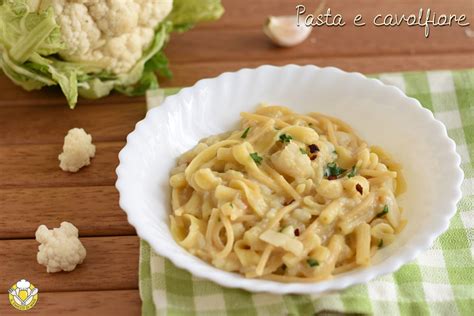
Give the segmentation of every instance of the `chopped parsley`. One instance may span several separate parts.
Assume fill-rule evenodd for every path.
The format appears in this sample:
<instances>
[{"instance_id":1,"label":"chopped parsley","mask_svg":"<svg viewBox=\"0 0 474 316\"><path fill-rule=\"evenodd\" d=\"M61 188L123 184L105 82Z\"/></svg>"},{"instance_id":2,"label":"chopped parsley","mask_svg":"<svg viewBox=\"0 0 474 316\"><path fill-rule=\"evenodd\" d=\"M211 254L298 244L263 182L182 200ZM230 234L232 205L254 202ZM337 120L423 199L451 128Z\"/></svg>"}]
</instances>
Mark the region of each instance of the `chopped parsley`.
<instances>
[{"instance_id":1,"label":"chopped parsley","mask_svg":"<svg viewBox=\"0 0 474 316\"><path fill-rule=\"evenodd\" d=\"M300 152L303 154L307 154L307 152L304 148L300 148Z\"/></svg>"},{"instance_id":2,"label":"chopped parsley","mask_svg":"<svg viewBox=\"0 0 474 316\"><path fill-rule=\"evenodd\" d=\"M381 239L378 244L378 248L382 248L384 244L383 241L383 239Z\"/></svg>"},{"instance_id":3,"label":"chopped parsley","mask_svg":"<svg viewBox=\"0 0 474 316\"><path fill-rule=\"evenodd\" d=\"M349 173L347 175L348 178L351 178L355 176L356 175L356 171L355 164L351 169Z\"/></svg>"},{"instance_id":4,"label":"chopped parsley","mask_svg":"<svg viewBox=\"0 0 474 316\"><path fill-rule=\"evenodd\" d=\"M284 143L288 143L293 139L292 136L285 134L281 134L279 137L280 142Z\"/></svg>"},{"instance_id":5,"label":"chopped parsley","mask_svg":"<svg viewBox=\"0 0 474 316\"><path fill-rule=\"evenodd\" d=\"M339 176L346 171L346 170L337 166L336 162L328 163L324 174L327 177L331 177L333 180L334 178Z\"/></svg>"},{"instance_id":6,"label":"chopped parsley","mask_svg":"<svg viewBox=\"0 0 474 316\"><path fill-rule=\"evenodd\" d=\"M253 152L255 153L250 153L250 156L254 162L258 165L260 165L263 160L263 157L259 156L257 152Z\"/></svg>"},{"instance_id":7,"label":"chopped parsley","mask_svg":"<svg viewBox=\"0 0 474 316\"><path fill-rule=\"evenodd\" d=\"M307 259L307 264L311 267L319 266L319 262L316 260L312 258L308 258L310 259Z\"/></svg>"},{"instance_id":8,"label":"chopped parsley","mask_svg":"<svg viewBox=\"0 0 474 316\"><path fill-rule=\"evenodd\" d=\"M234 208L234 207L233 203L230 203L230 207L233 208Z\"/></svg>"},{"instance_id":9,"label":"chopped parsley","mask_svg":"<svg viewBox=\"0 0 474 316\"><path fill-rule=\"evenodd\" d=\"M389 211L389 209L387 205L384 205L384 207L382 211L376 215L377 218L382 217L388 213Z\"/></svg>"},{"instance_id":10,"label":"chopped parsley","mask_svg":"<svg viewBox=\"0 0 474 316\"><path fill-rule=\"evenodd\" d=\"M251 127L247 127L244 131L242 135L241 136L242 139L245 139L247 136L249 132L250 128Z\"/></svg>"}]
</instances>

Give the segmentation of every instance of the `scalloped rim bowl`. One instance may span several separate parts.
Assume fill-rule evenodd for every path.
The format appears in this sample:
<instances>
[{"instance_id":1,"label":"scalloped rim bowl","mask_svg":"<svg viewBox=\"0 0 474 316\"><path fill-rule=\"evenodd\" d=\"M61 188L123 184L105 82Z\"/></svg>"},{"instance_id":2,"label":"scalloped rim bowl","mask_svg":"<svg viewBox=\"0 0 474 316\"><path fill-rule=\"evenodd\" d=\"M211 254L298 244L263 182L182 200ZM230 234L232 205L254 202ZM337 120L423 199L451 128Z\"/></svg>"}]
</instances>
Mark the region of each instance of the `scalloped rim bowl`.
<instances>
[{"instance_id":1,"label":"scalloped rim bowl","mask_svg":"<svg viewBox=\"0 0 474 316\"><path fill-rule=\"evenodd\" d=\"M401 90L357 73L347 73L335 68L321 68L310 66L287 65L283 67L263 66L253 69L243 69L233 73L225 73L215 78L201 80L192 87L182 89L178 94L167 97L162 105L149 111L146 116L127 137L127 145L120 151L116 186L120 194L120 206L127 213L130 224L134 226L139 236L148 242L156 252L172 261L176 266L190 271L193 275L213 281L223 286L239 288L254 292L291 293L321 293L343 289L352 285L366 282L378 276L393 272L416 257L420 252L429 248L435 238L447 229L461 195L462 171L459 166L461 160L455 149L455 143L448 137L445 126L435 119L430 111L423 108L417 100L407 97ZM169 173L180 154L196 145L201 138L226 131L237 127L240 111L253 111L260 101L287 106L299 113L320 112L340 118L352 126L359 135L371 145L379 145L392 155L394 159L402 164L407 182L407 191L398 199L408 223L392 244L382 249L373 258L371 266L346 272L331 279L315 283L280 283L272 281L246 278L238 274L220 270L188 253L173 240L168 227L168 216L170 209Z\"/></svg>"}]
</instances>

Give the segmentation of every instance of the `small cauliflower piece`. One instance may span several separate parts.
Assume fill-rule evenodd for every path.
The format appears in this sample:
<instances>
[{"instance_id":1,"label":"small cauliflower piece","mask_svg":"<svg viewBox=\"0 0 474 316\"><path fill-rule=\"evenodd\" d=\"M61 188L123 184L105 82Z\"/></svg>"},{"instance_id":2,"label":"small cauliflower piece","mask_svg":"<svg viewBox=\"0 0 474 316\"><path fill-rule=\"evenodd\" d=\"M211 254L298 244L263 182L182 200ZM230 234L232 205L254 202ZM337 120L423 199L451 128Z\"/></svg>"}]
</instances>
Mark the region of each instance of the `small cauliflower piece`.
<instances>
[{"instance_id":1,"label":"small cauliflower piece","mask_svg":"<svg viewBox=\"0 0 474 316\"><path fill-rule=\"evenodd\" d=\"M343 187L341 181L342 180L332 180L322 179L320 183L316 188L317 193L327 199L335 199L341 196L343 192Z\"/></svg>"},{"instance_id":2,"label":"small cauliflower piece","mask_svg":"<svg viewBox=\"0 0 474 316\"><path fill-rule=\"evenodd\" d=\"M38 248L37 259L38 263L46 266L48 273L53 273L61 271L73 271L77 265L82 263L86 256L86 250L78 238L78 229L72 224L68 222L62 222L59 228L54 228L50 230L44 225L40 225L35 233L36 239L40 244Z\"/></svg>"},{"instance_id":3,"label":"small cauliflower piece","mask_svg":"<svg viewBox=\"0 0 474 316\"><path fill-rule=\"evenodd\" d=\"M292 177L296 179L299 178L307 178L312 177L313 173L313 169L311 165L311 161L307 154L302 154L299 147L295 143L291 142L282 150L275 153L271 156L271 160L277 171L284 174Z\"/></svg>"},{"instance_id":4,"label":"small cauliflower piece","mask_svg":"<svg viewBox=\"0 0 474 316\"><path fill-rule=\"evenodd\" d=\"M92 144L92 139L91 135L86 133L84 129L80 128L74 128L69 130L64 140L63 151L58 157L60 161L60 168L65 171L73 172L77 172L81 168L90 164L90 158L95 157L95 145Z\"/></svg>"}]
</instances>

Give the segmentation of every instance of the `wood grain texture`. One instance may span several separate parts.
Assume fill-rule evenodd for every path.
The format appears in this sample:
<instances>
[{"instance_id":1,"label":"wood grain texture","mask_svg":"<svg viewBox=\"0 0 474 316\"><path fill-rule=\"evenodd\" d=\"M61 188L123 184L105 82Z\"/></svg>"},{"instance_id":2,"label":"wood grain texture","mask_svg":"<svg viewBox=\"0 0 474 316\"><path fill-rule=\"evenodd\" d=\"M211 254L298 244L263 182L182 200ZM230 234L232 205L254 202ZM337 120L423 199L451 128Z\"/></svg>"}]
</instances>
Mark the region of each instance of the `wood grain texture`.
<instances>
[{"instance_id":1,"label":"wood grain texture","mask_svg":"<svg viewBox=\"0 0 474 316\"><path fill-rule=\"evenodd\" d=\"M49 105L41 106L33 105L21 107L19 106L10 106L0 107L0 145L11 144L30 144L47 143L62 144L65 136L68 130L74 127L79 127L84 128L87 132L93 136L93 142L118 141L124 141L126 137L134 128L135 124L145 116L146 112L146 107L144 102L139 103L117 104L103 104L99 106L79 106L74 111L65 106Z\"/></svg>"},{"instance_id":2,"label":"wood grain texture","mask_svg":"<svg viewBox=\"0 0 474 316\"><path fill-rule=\"evenodd\" d=\"M77 173L64 172L59 167L58 155L62 152L62 144L29 145L8 145L0 147L0 189L4 188L19 187L32 187L93 186L114 185L116 179L115 170L118 164L118 153L125 143L121 142L108 142L104 143L95 143L96 147L96 154L92 161L91 165L83 168Z\"/></svg>"},{"instance_id":3,"label":"wood grain texture","mask_svg":"<svg viewBox=\"0 0 474 316\"><path fill-rule=\"evenodd\" d=\"M440 69L457 69L474 67L474 53L454 53L439 55L435 54L417 55L412 55L408 56L402 55L383 56L359 57L335 57L304 59L280 59L270 64L277 65L295 64L304 65L312 64L322 67L335 66L347 71L354 71L369 74L380 72L381 67L384 67L384 71L391 72L397 72L419 70L418 71ZM163 86L190 86L200 79L214 77L224 72L231 71L236 71L242 68L254 68L267 63L265 60L257 61L206 62L174 65L172 68L174 74L173 79L163 82Z\"/></svg>"},{"instance_id":4,"label":"wood grain texture","mask_svg":"<svg viewBox=\"0 0 474 316\"><path fill-rule=\"evenodd\" d=\"M42 293L47 292L70 291L88 291L138 289L138 274L139 240L136 236L121 236L119 237L92 237L80 238L87 251L87 256L84 262L71 272L47 273L45 267L37 263L36 257L39 243L32 239L0 240L0 289L7 290L13 284L24 277L38 287Z\"/></svg>"},{"instance_id":5,"label":"wood grain texture","mask_svg":"<svg viewBox=\"0 0 474 316\"><path fill-rule=\"evenodd\" d=\"M314 58L329 57L378 56L389 55L440 54L458 52L474 52L474 39L467 39L464 28L439 28L430 36L430 40L426 40L423 36L423 30L402 27L385 29L367 26L370 30L365 30L350 27L338 28L322 28L314 31L306 41L297 47L291 48L276 48L259 29L227 29L216 32L205 29L197 29L192 32L176 35L165 50L168 56L173 56L173 64L196 62L195 56L199 56L199 62L264 60L268 63L282 59ZM189 50L182 50L182 46L193 47L193 54L189 54ZM208 45L199 45L206 40ZM247 47L246 51L242 51L242 47ZM212 42L206 39L213 37Z\"/></svg>"},{"instance_id":6,"label":"wood grain texture","mask_svg":"<svg viewBox=\"0 0 474 316\"><path fill-rule=\"evenodd\" d=\"M470 0L439 1L430 0L408 1L389 0L382 2L375 0L339 1L327 1L327 7L331 8L333 15L340 12L346 21L345 27L316 27L307 41L296 47L288 49L278 49L266 38L261 29L268 15L295 15L295 5L302 3L307 6L308 13L314 10L318 2L312 1L258 1L246 0L244 1L225 1L226 15L218 22L199 27L192 31L174 36L166 49L167 54L172 57L172 64L201 62L240 61L265 61L269 63L276 60L287 59L333 57L349 57L395 55L436 54L467 52L474 53L474 39L468 37L465 28L459 26L431 28L429 39L424 38L424 28L403 26L389 28L373 26L372 19L378 14L417 14L420 8L431 8L432 12L443 13L466 14L469 21L474 14L474 9ZM366 23L365 27L355 27L351 21L358 14L362 14ZM192 55L186 50L181 47L192 47ZM378 71L386 71L381 64Z\"/></svg>"},{"instance_id":7,"label":"wood grain texture","mask_svg":"<svg viewBox=\"0 0 474 316\"><path fill-rule=\"evenodd\" d=\"M333 14L340 13L345 17L346 21L351 23L356 14L363 14L364 18L369 23L368 19L378 14L389 14L387 13L408 14L417 13L420 8L430 8L435 12L439 14L443 13L464 14L471 16L474 9L470 0L452 0L448 1L430 0L385 0L382 2L379 0L354 0L350 1L332 0L326 0L326 8L330 7ZM267 16L292 15L296 13L295 6L299 4L305 5L308 13L312 13L320 2L316 0L297 0L299 1L281 0L241 0L237 1L233 0L223 0L225 11L223 18L216 22L202 24L198 27L204 29L241 28L260 28Z\"/></svg>"},{"instance_id":8,"label":"wood grain texture","mask_svg":"<svg viewBox=\"0 0 474 316\"><path fill-rule=\"evenodd\" d=\"M51 315L80 316L87 315L91 316L100 315L129 316L140 315L141 303L138 290L91 291L43 293L40 288L38 301L34 308L26 312L16 310L9 304L7 294L0 295L0 315L4 316L15 315Z\"/></svg>"},{"instance_id":9,"label":"wood grain texture","mask_svg":"<svg viewBox=\"0 0 474 316\"><path fill-rule=\"evenodd\" d=\"M0 189L0 239L27 238L34 238L35 231L40 224L45 224L50 228L59 226L62 221L70 221L79 229L81 236L101 236L124 235L135 235L135 230L128 223L125 213L121 210L118 204L118 193L114 186L90 186L88 187L26 188ZM12 214L21 214L21 216L16 216Z\"/></svg>"}]
</instances>

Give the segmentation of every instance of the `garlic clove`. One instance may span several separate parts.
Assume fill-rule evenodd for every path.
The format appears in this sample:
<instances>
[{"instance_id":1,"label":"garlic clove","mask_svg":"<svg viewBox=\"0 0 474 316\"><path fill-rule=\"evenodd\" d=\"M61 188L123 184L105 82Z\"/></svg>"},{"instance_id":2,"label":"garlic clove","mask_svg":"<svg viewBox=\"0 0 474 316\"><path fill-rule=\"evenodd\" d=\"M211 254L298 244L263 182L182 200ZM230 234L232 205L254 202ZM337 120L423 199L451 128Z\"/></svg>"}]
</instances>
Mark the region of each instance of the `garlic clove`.
<instances>
[{"instance_id":1,"label":"garlic clove","mask_svg":"<svg viewBox=\"0 0 474 316\"><path fill-rule=\"evenodd\" d=\"M312 27L304 25L297 26L296 20L296 16L270 16L267 20L264 26L263 30L266 35L277 45L284 47L291 47L299 44L306 40L312 31Z\"/></svg>"}]
</instances>

